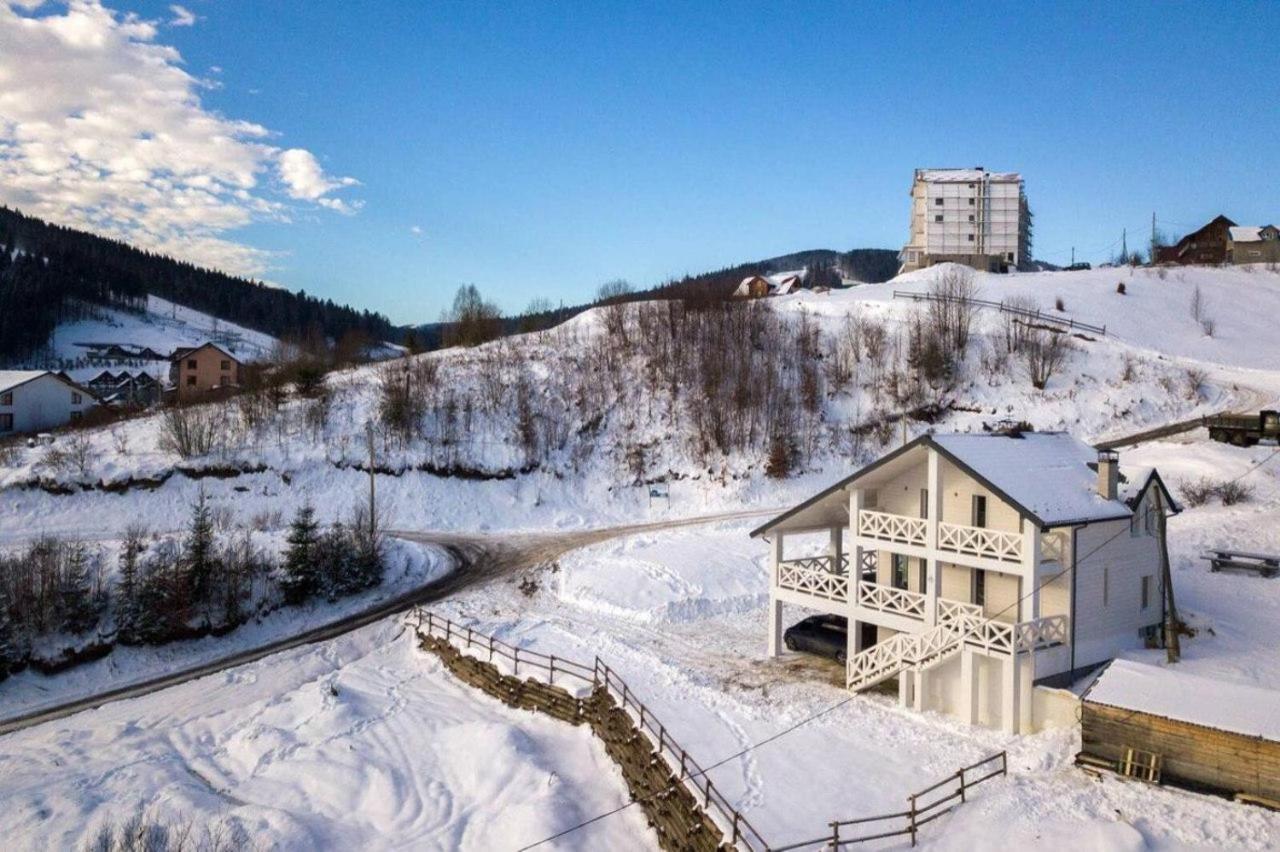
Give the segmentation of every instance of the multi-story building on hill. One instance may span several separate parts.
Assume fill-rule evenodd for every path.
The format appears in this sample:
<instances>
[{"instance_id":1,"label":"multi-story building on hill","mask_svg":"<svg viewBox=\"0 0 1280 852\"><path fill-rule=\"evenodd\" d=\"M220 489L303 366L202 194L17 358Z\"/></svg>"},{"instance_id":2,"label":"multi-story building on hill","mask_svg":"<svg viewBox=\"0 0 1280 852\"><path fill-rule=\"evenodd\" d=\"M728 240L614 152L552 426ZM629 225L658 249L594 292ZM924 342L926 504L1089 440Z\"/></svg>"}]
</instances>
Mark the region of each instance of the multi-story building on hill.
<instances>
[{"instance_id":1,"label":"multi-story building on hill","mask_svg":"<svg viewBox=\"0 0 1280 852\"><path fill-rule=\"evenodd\" d=\"M1029 221L1021 175L1013 172L989 172L980 167L971 169L916 169L912 183L910 237L900 254L900 274L943 262L957 262L985 271L1008 271L1029 260Z\"/></svg>"}]
</instances>

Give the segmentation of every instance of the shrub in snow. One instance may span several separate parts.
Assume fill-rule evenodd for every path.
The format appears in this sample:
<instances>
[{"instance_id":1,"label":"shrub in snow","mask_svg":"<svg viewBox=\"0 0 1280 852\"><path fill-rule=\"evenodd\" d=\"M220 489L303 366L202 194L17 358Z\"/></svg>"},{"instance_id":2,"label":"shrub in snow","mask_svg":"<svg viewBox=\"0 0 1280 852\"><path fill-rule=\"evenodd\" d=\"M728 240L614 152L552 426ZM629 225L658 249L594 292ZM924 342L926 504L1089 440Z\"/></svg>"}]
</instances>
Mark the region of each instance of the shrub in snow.
<instances>
[{"instance_id":1,"label":"shrub in snow","mask_svg":"<svg viewBox=\"0 0 1280 852\"><path fill-rule=\"evenodd\" d=\"M1127 295L1127 290L1126 286L1124 282L1119 282L1116 288L1116 292L1121 295ZM1161 275L1162 279L1165 275ZM1160 271L1163 272L1163 270Z\"/></svg>"},{"instance_id":2,"label":"shrub in snow","mask_svg":"<svg viewBox=\"0 0 1280 852\"><path fill-rule=\"evenodd\" d=\"M1236 481L1223 483L1215 490L1225 507L1248 501L1252 496L1254 491L1253 486Z\"/></svg>"},{"instance_id":3,"label":"shrub in snow","mask_svg":"<svg viewBox=\"0 0 1280 852\"><path fill-rule=\"evenodd\" d=\"M1066 334L1037 328L1030 330L1023 348L1024 364L1031 383L1036 389L1043 390L1050 379L1064 363L1070 351L1074 348Z\"/></svg>"},{"instance_id":4,"label":"shrub in snow","mask_svg":"<svg viewBox=\"0 0 1280 852\"><path fill-rule=\"evenodd\" d=\"M1253 487L1240 481L1217 481L1207 477L1202 477L1184 482L1180 484L1180 492L1185 503L1189 506L1196 507L1204 505L1216 496L1224 505L1229 506L1248 501L1254 493Z\"/></svg>"}]
</instances>

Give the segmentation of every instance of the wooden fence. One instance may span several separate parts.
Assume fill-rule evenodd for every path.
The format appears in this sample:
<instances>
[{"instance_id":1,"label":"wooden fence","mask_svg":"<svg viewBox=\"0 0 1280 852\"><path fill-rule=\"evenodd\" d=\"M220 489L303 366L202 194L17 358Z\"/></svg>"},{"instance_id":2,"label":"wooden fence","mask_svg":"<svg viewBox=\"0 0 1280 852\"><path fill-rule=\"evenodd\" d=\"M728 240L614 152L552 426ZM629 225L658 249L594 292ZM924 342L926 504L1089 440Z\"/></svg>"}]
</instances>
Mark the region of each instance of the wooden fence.
<instances>
[{"instance_id":1,"label":"wooden fence","mask_svg":"<svg viewBox=\"0 0 1280 852\"><path fill-rule=\"evenodd\" d=\"M1037 308L1028 308L984 299L949 296L927 292L895 291L893 297L916 301L959 303L996 310L1033 323L1045 323L1065 330L1086 332L1106 336L1106 327L1045 313Z\"/></svg>"},{"instance_id":2,"label":"wooden fence","mask_svg":"<svg viewBox=\"0 0 1280 852\"><path fill-rule=\"evenodd\" d=\"M996 753L908 797L909 807L906 811L829 823L830 834L780 846L771 846L712 782L708 773L678 743L623 679L597 656L592 666L511 645L419 608L415 610L421 647L438 655L452 674L512 706L544 713L572 724L589 724L623 774L632 797L645 812L664 849L692 852L739 850L746 852L786 852L803 849L833 849L884 838L909 836L914 847L919 830L965 801L970 788L1008 772L1006 752ZM589 697L574 696L567 686L591 687ZM502 674L494 661L510 665L513 674ZM487 655L487 660L461 653L460 648ZM518 679L522 668L527 678Z\"/></svg>"}]
</instances>

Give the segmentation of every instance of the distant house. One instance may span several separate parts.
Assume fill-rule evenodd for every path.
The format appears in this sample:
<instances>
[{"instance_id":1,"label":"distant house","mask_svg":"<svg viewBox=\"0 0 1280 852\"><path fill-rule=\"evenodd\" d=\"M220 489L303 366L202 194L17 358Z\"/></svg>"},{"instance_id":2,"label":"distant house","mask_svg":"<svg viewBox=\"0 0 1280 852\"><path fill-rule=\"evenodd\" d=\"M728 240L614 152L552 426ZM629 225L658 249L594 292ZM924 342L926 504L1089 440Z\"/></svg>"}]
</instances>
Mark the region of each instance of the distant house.
<instances>
[{"instance_id":1,"label":"distant house","mask_svg":"<svg viewBox=\"0 0 1280 852\"><path fill-rule=\"evenodd\" d=\"M911 191L910 235L899 255L899 274L946 262L961 263L982 271L1003 272L1017 268L1030 260L1029 226L1023 180L1020 174L1013 172L992 172L979 168L915 169Z\"/></svg>"},{"instance_id":2,"label":"distant house","mask_svg":"<svg viewBox=\"0 0 1280 852\"><path fill-rule=\"evenodd\" d=\"M1229 229L1237 224L1225 216L1219 215L1201 228L1185 236L1176 245L1157 249L1156 262L1160 264L1201 265L1217 265L1227 262L1228 254Z\"/></svg>"},{"instance_id":3,"label":"distant house","mask_svg":"<svg viewBox=\"0 0 1280 852\"><path fill-rule=\"evenodd\" d=\"M802 286L803 277L803 273L787 273L770 277L771 285L770 295L786 295L791 293L798 289Z\"/></svg>"},{"instance_id":4,"label":"distant house","mask_svg":"<svg viewBox=\"0 0 1280 852\"><path fill-rule=\"evenodd\" d=\"M1280 230L1273 224L1263 226L1233 226L1228 229L1227 262L1234 264L1263 263L1280 263Z\"/></svg>"},{"instance_id":5,"label":"distant house","mask_svg":"<svg viewBox=\"0 0 1280 852\"><path fill-rule=\"evenodd\" d=\"M842 618L846 686L856 692L896 676L902 706L950 713L967 721L1024 733L1038 730L1053 718L1038 687L1062 687L1126 651L1158 639L1164 611L1159 513L1178 510L1159 476L1150 468L1121 473L1116 453L1099 452L1064 433L1011 432L1000 434L939 434L920 437L802 502L751 533L770 542L768 653L776 657L784 644L783 604Z\"/></svg>"},{"instance_id":6,"label":"distant house","mask_svg":"<svg viewBox=\"0 0 1280 852\"><path fill-rule=\"evenodd\" d=\"M62 374L48 371L0 371L0 435L31 432L55 428L80 419L84 413L97 404L94 395Z\"/></svg>"},{"instance_id":7,"label":"distant house","mask_svg":"<svg viewBox=\"0 0 1280 852\"><path fill-rule=\"evenodd\" d=\"M773 285L765 276L752 275L743 279L733 293L734 298L762 298L770 294Z\"/></svg>"},{"instance_id":8,"label":"distant house","mask_svg":"<svg viewBox=\"0 0 1280 852\"><path fill-rule=\"evenodd\" d=\"M242 364L237 358L214 343L206 343L197 347L177 349L170 358L170 382L180 399L191 398L216 389L238 386L241 381Z\"/></svg>"}]
</instances>

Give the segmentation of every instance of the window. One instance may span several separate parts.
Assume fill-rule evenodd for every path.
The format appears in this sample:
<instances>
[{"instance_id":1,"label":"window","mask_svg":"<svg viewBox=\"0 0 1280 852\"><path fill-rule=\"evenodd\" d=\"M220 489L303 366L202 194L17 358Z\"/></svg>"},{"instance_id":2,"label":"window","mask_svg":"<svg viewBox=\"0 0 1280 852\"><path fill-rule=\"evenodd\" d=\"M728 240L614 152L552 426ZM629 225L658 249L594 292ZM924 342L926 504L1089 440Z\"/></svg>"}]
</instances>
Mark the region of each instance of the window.
<instances>
[{"instance_id":1,"label":"window","mask_svg":"<svg viewBox=\"0 0 1280 852\"><path fill-rule=\"evenodd\" d=\"M196 359L188 359L187 364L188 369L197 369L198 363Z\"/></svg>"},{"instance_id":2,"label":"window","mask_svg":"<svg viewBox=\"0 0 1280 852\"><path fill-rule=\"evenodd\" d=\"M231 364L230 360L221 360L220 365L220 369L223 371L230 371L231 367Z\"/></svg>"},{"instance_id":3,"label":"window","mask_svg":"<svg viewBox=\"0 0 1280 852\"><path fill-rule=\"evenodd\" d=\"M878 504L878 491L874 489L869 489L864 494L864 505L868 508L875 508Z\"/></svg>"},{"instance_id":4,"label":"window","mask_svg":"<svg viewBox=\"0 0 1280 852\"><path fill-rule=\"evenodd\" d=\"M967 221L973 223L971 222L975 222L975 215L973 214L968 214Z\"/></svg>"},{"instance_id":5,"label":"window","mask_svg":"<svg viewBox=\"0 0 1280 852\"><path fill-rule=\"evenodd\" d=\"M985 606L985 571L980 569L973 569L972 576L973 580L972 599L973 603L980 606Z\"/></svg>"},{"instance_id":6,"label":"window","mask_svg":"<svg viewBox=\"0 0 1280 852\"><path fill-rule=\"evenodd\" d=\"M227 374L223 374L220 378L219 384L222 386L226 386L230 385L230 376Z\"/></svg>"},{"instance_id":7,"label":"window","mask_svg":"<svg viewBox=\"0 0 1280 852\"><path fill-rule=\"evenodd\" d=\"M1102 592L1103 606L1105 607L1109 605L1109 567L1103 567L1103 587Z\"/></svg>"},{"instance_id":8,"label":"window","mask_svg":"<svg viewBox=\"0 0 1280 852\"><path fill-rule=\"evenodd\" d=\"M70 422L76 422L82 419L83 413L78 411L74 411L70 413Z\"/></svg>"},{"instance_id":9,"label":"window","mask_svg":"<svg viewBox=\"0 0 1280 852\"><path fill-rule=\"evenodd\" d=\"M929 493L928 489L920 489L920 518L925 519L929 518L929 511L928 507L929 501Z\"/></svg>"},{"instance_id":10,"label":"window","mask_svg":"<svg viewBox=\"0 0 1280 852\"><path fill-rule=\"evenodd\" d=\"M193 375L188 375L186 383L189 386L195 386L197 383L197 378Z\"/></svg>"},{"instance_id":11,"label":"window","mask_svg":"<svg viewBox=\"0 0 1280 852\"><path fill-rule=\"evenodd\" d=\"M975 238L974 234L968 234L967 237L969 242L974 242Z\"/></svg>"},{"instance_id":12,"label":"window","mask_svg":"<svg viewBox=\"0 0 1280 852\"><path fill-rule=\"evenodd\" d=\"M928 582L927 561L921 558L918 562L918 592L928 594Z\"/></svg>"},{"instance_id":13,"label":"window","mask_svg":"<svg viewBox=\"0 0 1280 852\"><path fill-rule=\"evenodd\" d=\"M940 215L935 215L934 219L935 223L941 223L945 220L944 219L943 215L939 214Z\"/></svg>"},{"instance_id":14,"label":"window","mask_svg":"<svg viewBox=\"0 0 1280 852\"><path fill-rule=\"evenodd\" d=\"M82 403L82 395L78 392L72 392L71 401L73 405L78 405Z\"/></svg>"},{"instance_id":15,"label":"window","mask_svg":"<svg viewBox=\"0 0 1280 852\"><path fill-rule=\"evenodd\" d=\"M973 198L969 198L968 201L968 205L971 206L975 206L975 199Z\"/></svg>"},{"instance_id":16,"label":"window","mask_svg":"<svg viewBox=\"0 0 1280 852\"><path fill-rule=\"evenodd\" d=\"M0 405L9 406L13 406L13 394L11 391L0 394Z\"/></svg>"},{"instance_id":17,"label":"window","mask_svg":"<svg viewBox=\"0 0 1280 852\"><path fill-rule=\"evenodd\" d=\"M1147 575L1141 577L1141 607L1144 611L1150 606L1150 596L1152 576Z\"/></svg>"},{"instance_id":18,"label":"window","mask_svg":"<svg viewBox=\"0 0 1280 852\"><path fill-rule=\"evenodd\" d=\"M935 201L935 206L941 206L945 203L944 202L943 198L936 198Z\"/></svg>"},{"instance_id":19,"label":"window","mask_svg":"<svg viewBox=\"0 0 1280 852\"><path fill-rule=\"evenodd\" d=\"M972 499L972 526L980 528L985 528L987 524L987 498L983 495L974 495Z\"/></svg>"},{"instance_id":20,"label":"window","mask_svg":"<svg viewBox=\"0 0 1280 852\"><path fill-rule=\"evenodd\" d=\"M13 431L13 414L9 413L0 413L0 433Z\"/></svg>"},{"instance_id":21,"label":"window","mask_svg":"<svg viewBox=\"0 0 1280 852\"><path fill-rule=\"evenodd\" d=\"M891 584L895 589L906 590L908 586L908 557L901 554L892 554L892 571Z\"/></svg>"}]
</instances>

